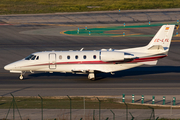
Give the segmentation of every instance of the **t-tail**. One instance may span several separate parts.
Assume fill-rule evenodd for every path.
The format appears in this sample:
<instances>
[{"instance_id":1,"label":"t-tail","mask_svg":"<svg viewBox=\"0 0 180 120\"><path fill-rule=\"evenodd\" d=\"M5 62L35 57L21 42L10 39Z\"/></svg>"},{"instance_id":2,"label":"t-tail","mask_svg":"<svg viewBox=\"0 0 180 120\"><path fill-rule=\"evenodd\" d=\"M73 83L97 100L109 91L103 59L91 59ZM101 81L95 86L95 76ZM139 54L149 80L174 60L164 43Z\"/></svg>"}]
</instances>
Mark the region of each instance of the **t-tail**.
<instances>
[{"instance_id":1,"label":"t-tail","mask_svg":"<svg viewBox=\"0 0 180 120\"><path fill-rule=\"evenodd\" d=\"M169 50L173 34L175 25L163 25L153 38L150 42L146 47L149 49L147 50L161 50L167 53Z\"/></svg>"}]
</instances>

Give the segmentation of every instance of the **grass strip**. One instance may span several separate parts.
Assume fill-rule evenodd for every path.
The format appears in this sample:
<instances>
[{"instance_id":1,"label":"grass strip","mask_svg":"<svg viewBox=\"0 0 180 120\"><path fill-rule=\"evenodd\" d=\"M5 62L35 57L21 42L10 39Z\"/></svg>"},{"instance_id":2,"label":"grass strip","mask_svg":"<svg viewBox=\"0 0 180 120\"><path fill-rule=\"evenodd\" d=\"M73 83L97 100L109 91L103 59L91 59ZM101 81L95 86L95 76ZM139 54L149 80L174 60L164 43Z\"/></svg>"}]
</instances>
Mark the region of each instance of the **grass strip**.
<instances>
[{"instance_id":1,"label":"grass strip","mask_svg":"<svg viewBox=\"0 0 180 120\"><path fill-rule=\"evenodd\" d=\"M70 101L67 97L59 98L43 97L43 108L46 109L70 109ZM41 109L41 99L38 97L15 97L15 101L19 109ZM126 109L126 105L123 103L119 103L120 99L114 98L101 98L101 109ZM88 109L98 109L99 107L99 101L96 99L98 98L86 98L85 101L85 108ZM72 109L84 109L84 99L81 97L75 97L70 99L72 99ZM10 106L12 101L12 97L1 97L0 100L0 109L8 109ZM149 106L140 105L134 104L129 104L127 103L129 109L149 109ZM154 109L170 109L167 107L163 107L153 106Z\"/></svg>"},{"instance_id":2,"label":"grass strip","mask_svg":"<svg viewBox=\"0 0 180 120\"><path fill-rule=\"evenodd\" d=\"M173 8L180 8L180 1L178 0L0 0L0 14L20 14L39 13L45 13L64 12L73 12L92 11L111 10L120 10L118 9L125 10L146 9L154 9Z\"/></svg>"}]
</instances>

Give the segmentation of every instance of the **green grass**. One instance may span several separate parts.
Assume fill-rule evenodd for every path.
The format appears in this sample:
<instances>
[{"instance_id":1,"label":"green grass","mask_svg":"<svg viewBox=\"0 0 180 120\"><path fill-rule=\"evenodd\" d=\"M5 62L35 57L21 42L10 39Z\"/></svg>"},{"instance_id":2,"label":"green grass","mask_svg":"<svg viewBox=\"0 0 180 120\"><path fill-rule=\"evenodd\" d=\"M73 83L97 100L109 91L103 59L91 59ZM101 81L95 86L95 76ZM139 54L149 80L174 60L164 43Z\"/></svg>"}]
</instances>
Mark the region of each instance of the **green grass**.
<instances>
[{"instance_id":1,"label":"green grass","mask_svg":"<svg viewBox=\"0 0 180 120\"><path fill-rule=\"evenodd\" d=\"M41 107L41 99L38 97L15 97L15 100L18 108L23 109L40 109ZM55 99L47 97L45 98L43 98L43 108L46 109L69 109L70 107L70 103L69 99L65 97L60 99ZM101 109L126 109L126 105L123 103L118 103L119 99L111 98L107 98L109 99L101 99ZM99 109L99 103L97 99L95 98L86 98L85 107L87 109ZM83 98L72 98L72 109L84 109L84 103ZM10 107L12 100L12 98L10 97L1 97L0 100L0 109L7 109ZM149 107L147 106L140 105L136 105L128 104L128 108L131 109L149 109ZM159 109L166 109L168 108L162 107L154 107L152 108ZM12 106L11 107L12 109Z\"/></svg>"},{"instance_id":2,"label":"green grass","mask_svg":"<svg viewBox=\"0 0 180 120\"><path fill-rule=\"evenodd\" d=\"M73 12L90 11L109 10L119 10L119 7L121 10L125 10L144 9L153 9L172 8L179 8L180 6L180 1L178 0L0 0L0 14L18 14L37 13L45 13L64 12ZM87 6L92 6L92 8L88 8Z\"/></svg>"}]
</instances>

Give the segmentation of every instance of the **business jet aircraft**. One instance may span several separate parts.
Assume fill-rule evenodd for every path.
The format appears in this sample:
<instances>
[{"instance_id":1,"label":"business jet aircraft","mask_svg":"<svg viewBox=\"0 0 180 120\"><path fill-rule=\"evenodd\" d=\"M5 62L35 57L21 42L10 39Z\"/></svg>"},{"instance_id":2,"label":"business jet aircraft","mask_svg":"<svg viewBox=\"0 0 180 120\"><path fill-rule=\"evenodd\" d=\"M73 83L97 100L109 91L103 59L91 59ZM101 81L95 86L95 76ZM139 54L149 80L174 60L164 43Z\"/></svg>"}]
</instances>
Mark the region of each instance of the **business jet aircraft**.
<instances>
[{"instance_id":1,"label":"business jet aircraft","mask_svg":"<svg viewBox=\"0 0 180 120\"><path fill-rule=\"evenodd\" d=\"M93 80L95 80L96 73L100 72L111 73L117 71L128 69L139 66L144 64L149 65L156 65L156 64L158 60L167 56L169 50L172 37L175 25L163 25L147 46L127 49L118 50L110 49L105 49L89 51L83 51L83 48L79 51L46 51L33 53L27 57L21 60L12 63L5 66L3 69L8 70L12 73L20 73L20 77L19 77L22 81L24 73L26 72L30 72L32 73L36 71L53 72L61 72L63 73L70 72L78 74L88 74L88 79Z\"/></svg>"}]
</instances>

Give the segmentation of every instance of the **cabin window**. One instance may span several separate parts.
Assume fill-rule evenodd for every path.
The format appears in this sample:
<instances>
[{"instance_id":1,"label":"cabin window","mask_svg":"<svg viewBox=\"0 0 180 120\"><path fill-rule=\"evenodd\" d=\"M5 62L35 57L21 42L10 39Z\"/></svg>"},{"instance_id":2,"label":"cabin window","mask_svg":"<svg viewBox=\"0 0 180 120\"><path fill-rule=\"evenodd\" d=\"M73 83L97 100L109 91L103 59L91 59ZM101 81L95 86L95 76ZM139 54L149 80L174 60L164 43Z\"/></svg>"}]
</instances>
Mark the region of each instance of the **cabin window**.
<instances>
[{"instance_id":1,"label":"cabin window","mask_svg":"<svg viewBox=\"0 0 180 120\"><path fill-rule=\"evenodd\" d=\"M83 58L86 59L86 55L84 55Z\"/></svg>"},{"instance_id":2,"label":"cabin window","mask_svg":"<svg viewBox=\"0 0 180 120\"><path fill-rule=\"evenodd\" d=\"M75 59L78 59L78 55L77 56L76 54Z\"/></svg>"},{"instance_id":3,"label":"cabin window","mask_svg":"<svg viewBox=\"0 0 180 120\"><path fill-rule=\"evenodd\" d=\"M62 59L62 55L61 56L60 54L59 59Z\"/></svg>"},{"instance_id":4,"label":"cabin window","mask_svg":"<svg viewBox=\"0 0 180 120\"><path fill-rule=\"evenodd\" d=\"M39 60L39 56L37 56L36 60Z\"/></svg>"},{"instance_id":5,"label":"cabin window","mask_svg":"<svg viewBox=\"0 0 180 120\"><path fill-rule=\"evenodd\" d=\"M70 56L68 54L67 59L70 59Z\"/></svg>"},{"instance_id":6,"label":"cabin window","mask_svg":"<svg viewBox=\"0 0 180 120\"><path fill-rule=\"evenodd\" d=\"M96 59L96 55L93 55L93 58Z\"/></svg>"}]
</instances>

